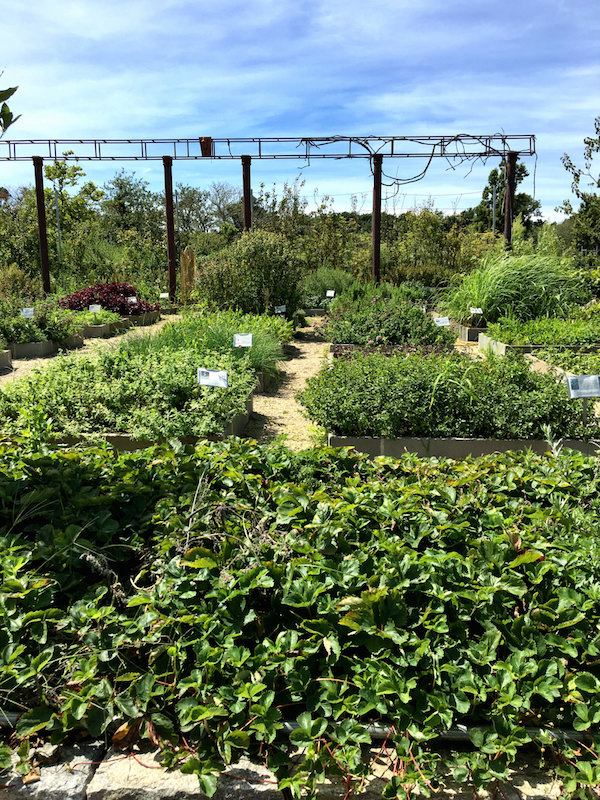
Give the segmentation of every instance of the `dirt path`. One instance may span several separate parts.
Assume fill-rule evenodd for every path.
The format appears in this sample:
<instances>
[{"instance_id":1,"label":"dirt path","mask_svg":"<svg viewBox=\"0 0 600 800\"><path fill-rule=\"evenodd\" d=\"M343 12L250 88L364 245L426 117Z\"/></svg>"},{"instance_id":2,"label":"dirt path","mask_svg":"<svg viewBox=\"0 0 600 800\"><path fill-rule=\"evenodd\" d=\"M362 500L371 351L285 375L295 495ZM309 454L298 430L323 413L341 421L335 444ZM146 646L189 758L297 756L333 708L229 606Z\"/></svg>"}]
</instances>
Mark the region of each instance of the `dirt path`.
<instances>
[{"instance_id":1,"label":"dirt path","mask_svg":"<svg viewBox=\"0 0 600 800\"><path fill-rule=\"evenodd\" d=\"M316 445L316 436L311 422L303 413L303 409L295 399L295 394L304 387L307 379L318 372L327 351L327 344L320 338L315 336L311 327L298 329L294 342L285 346L286 360L279 365L284 374L281 383L263 394L255 394L253 402L254 410L244 433L245 437L256 439L260 443L266 443L283 434L287 437L285 441L292 450L299 450Z\"/></svg>"}]
</instances>

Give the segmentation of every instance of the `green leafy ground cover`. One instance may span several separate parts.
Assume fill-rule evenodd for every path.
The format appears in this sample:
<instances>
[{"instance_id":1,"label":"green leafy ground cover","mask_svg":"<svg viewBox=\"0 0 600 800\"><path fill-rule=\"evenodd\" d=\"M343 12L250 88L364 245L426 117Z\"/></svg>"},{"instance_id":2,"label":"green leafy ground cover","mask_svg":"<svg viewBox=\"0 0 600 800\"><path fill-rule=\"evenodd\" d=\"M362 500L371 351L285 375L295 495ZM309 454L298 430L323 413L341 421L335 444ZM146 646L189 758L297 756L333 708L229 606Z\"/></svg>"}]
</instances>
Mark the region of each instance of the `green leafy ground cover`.
<instances>
[{"instance_id":1,"label":"green leafy ground cover","mask_svg":"<svg viewBox=\"0 0 600 800\"><path fill-rule=\"evenodd\" d=\"M290 324L274 319L251 317L233 313L219 313L188 317L184 322L167 324L159 334L135 337L112 348L87 357L67 356L32 372L21 380L6 385L0 393L0 429L6 433L32 431L38 438L47 439L55 436L122 432L149 439L220 434L232 417L244 410L244 404L256 384L256 368L275 373L277 360L281 355L281 346L275 337L290 338ZM198 367L228 371L229 381L228 389L197 385ZM252 333L255 338L253 348L233 348L233 332Z\"/></svg>"},{"instance_id":2,"label":"green leafy ground cover","mask_svg":"<svg viewBox=\"0 0 600 800\"><path fill-rule=\"evenodd\" d=\"M585 353L569 351L557 351L553 349L540 349L534 355L550 364L575 374L581 375L585 374L592 375L600 374L600 353Z\"/></svg>"},{"instance_id":3,"label":"green leafy ground cover","mask_svg":"<svg viewBox=\"0 0 600 800\"><path fill-rule=\"evenodd\" d=\"M589 438L599 435L596 419L584 426L581 422L581 408L569 402L564 381L553 376L533 373L522 356L513 355L476 362L457 352L449 355L408 353L388 356L358 354L323 367L317 376L309 379L306 387L298 396L312 420L329 431L344 435L398 437L402 436L429 437L480 437L504 439L519 438L530 439L545 438L545 426L549 426L554 437Z\"/></svg>"},{"instance_id":4,"label":"green leafy ground cover","mask_svg":"<svg viewBox=\"0 0 600 800\"><path fill-rule=\"evenodd\" d=\"M575 318L570 319L542 318L522 322L515 319L506 317L501 319L496 323L490 324L487 329L487 334L494 339L508 344L523 345L585 345L600 344L600 319L595 317L589 319Z\"/></svg>"},{"instance_id":5,"label":"green leafy ground cover","mask_svg":"<svg viewBox=\"0 0 600 800\"><path fill-rule=\"evenodd\" d=\"M295 454L285 448L232 440L174 451L163 446L114 458L102 450L29 452L12 447L0 447L0 709L20 714L14 739L6 729L0 757L5 766L12 746L19 749L22 773L28 771L28 741L40 735L58 742L85 733L131 744L141 737L162 744L167 763L199 776L201 787L210 795L222 766L244 753L267 762L284 788L311 790L326 774L345 776L351 788L369 771L369 735L361 725L378 721L390 728L387 746L405 772L391 775L384 796L405 798L416 785L427 795L449 774L476 787L506 779L508 766L522 748L535 747L564 785L566 796L588 797L600 779L598 760L600 708L600 577L597 520L600 487L596 460L570 452L551 455L509 454L453 463L407 457L373 462L348 450L321 449ZM452 752L438 749L440 733L459 724L469 726L472 747ZM553 736L556 728L575 730L576 741ZM296 771L290 774L289 753L301 749ZM289 734L283 720L297 720L298 729Z\"/></svg>"}]
</instances>

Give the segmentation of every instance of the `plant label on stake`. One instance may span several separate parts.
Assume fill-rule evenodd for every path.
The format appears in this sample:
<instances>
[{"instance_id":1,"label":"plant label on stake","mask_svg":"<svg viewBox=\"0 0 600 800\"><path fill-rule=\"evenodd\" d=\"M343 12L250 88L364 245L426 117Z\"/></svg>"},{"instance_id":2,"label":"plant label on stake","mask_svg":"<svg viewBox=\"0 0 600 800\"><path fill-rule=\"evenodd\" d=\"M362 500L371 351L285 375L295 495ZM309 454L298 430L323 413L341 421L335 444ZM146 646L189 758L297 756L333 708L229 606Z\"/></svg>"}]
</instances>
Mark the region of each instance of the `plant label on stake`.
<instances>
[{"instance_id":1,"label":"plant label on stake","mask_svg":"<svg viewBox=\"0 0 600 800\"><path fill-rule=\"evenodd\" d=\"M164 292L159 294L159 299L169 299L169 294L168 292Z\"/></svg>"},{"instance_id":2,"label":"plant label on stake","mask_svg":"<svg viewBox=\"0 0 600 800\"><path fill-rule=\"evenodd\" d=\"M34 308L32 307L26 307L21 310L20 314L23 318L28 319L33 319L34 315Z\"/></svg>"},{"instance_id":3,"label":"plant label on stake","mask_svg":"<svg viewBox=\"0 0 600 800\"><path fill-rule=\"evenodd\" d=\"M228 388L228 375L227 371L211 370L210 369L198 368L197 373L197 381L199 385L210 386L224 388Z\"/></svg>"},{"instance_id":4,"label":"plant label on stake","mask_svg":"<svg viewBox=\"0 0 600 800\"><path fill-rule=\"evenodd\" d=\"M101 312L102 308L100 304L91 304L88 309L89 311L90 312L95 314Z\"/></svg>"},{"instance_id":5,"label":"plant label on stake","mask_svg":"<svg viewBox=\"0 0 600 800\"><path fill-rule=\"evenodd\" d=\"M334 298L335 296L335 290L327 290L326 293L326 297L329 298Z\"/></svg>"},{"instance_id":6,"label":"plant label on stake","mask_svg":"<svg viewBox=\"0 0 600 800\"><path fill-rule=\"evenodd\" d=\"M445 327L450 325L450 321L448 317L437 317L433 319L435 325L439 327Z\"/></svg>"},{"instance_id":7,"label":"plant label on stake","mask_svg":"<svg viewBox=\"0 0 600 800\"><path fill-rule=\"evenodd\" d=\"M470 307L470 313L473 315L481 315L484 313L483 312L482 308L478 307Z\"/></svg>"},{"instance_id":8,"label":"plant label on stake","mask_svg":"<svg viewBox=\"0 0 600 800\"><path fill-rule=\"evenodd\" d=\"M569 398L572 399L596 397L600 397L600 376L596 375L581 375L579 376L567 376L567 383Z\"/></svg>"},{"instance_id":9,"label":"plant label on stake","mask_svg":"<svg viewBox=\"0 0 600 800\"><path fill-rule=\"evenodd\" d=\"M127 297L127 302L130 304L135 304L138 302L137 297L133 296L129 296L131 297Z\"/></svg>"},{"instance_id":10,"label":"plant label on stake","mask_svg":"<svg viewBox=\"0 0 600 800\"><path fill-rule=\"evenodd\" d=\"M579 376L567 376L567 383L569 399L583 399L582 420L584 426L587 422L587 412L588 398L600 396L600 376L596 375L583 375Z\"/></svg>"},{"instance_id":11,"label":"plant label on stake","mask_svg":"<svg viewBox=\"0 0 600 800\"><path fill-rule=\"evenodd\" d=\"M253 333L248 333L246 334L234 334L233 341L234 347L239 348L248 347L252 347L253 341Z\"/></svg>"},{"instance_id":12,"label":"plant label on stake","mask_svg":"<svg viewBox=\"0 0 600 800\"><path fill-rule=\"evenodd\" d=\"M286 312L286 305L280 305L274 307L274 313L277 314L285 314Z\"/></svg>"}]
</instances>

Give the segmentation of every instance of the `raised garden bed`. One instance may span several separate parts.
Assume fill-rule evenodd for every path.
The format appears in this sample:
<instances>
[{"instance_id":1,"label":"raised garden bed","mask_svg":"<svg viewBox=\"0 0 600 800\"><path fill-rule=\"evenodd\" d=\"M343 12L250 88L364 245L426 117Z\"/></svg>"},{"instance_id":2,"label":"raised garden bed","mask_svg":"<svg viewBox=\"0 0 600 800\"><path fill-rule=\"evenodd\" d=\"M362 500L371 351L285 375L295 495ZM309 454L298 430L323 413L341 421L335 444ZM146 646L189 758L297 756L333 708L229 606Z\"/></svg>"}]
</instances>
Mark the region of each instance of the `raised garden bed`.
<instances>
[{"instance_id":1,"label":"raised garden bed","mask_svg":"<svg viewBox=\"0 0 600 800\"><path fill-rule=\"evenodd\" d=\"M160 311L156 310L150 311L136 315L132 315L130 318L132 324L136 326L144 326L156 323L160 318Z\"/></svg>"},{"instance_id":2,"label":"raised garden bed","mask_svg":"<svg viewBox=\"0 0 600 800\"><path fill-rule=\"evenodd\" d=\"M132 452L168 442L166 438L153 439L138 438L126 433L111 433L74 436L55 436L50 440L52 444L57 445L77 446L83 444L94 444L99 438L109 444L115 452ZM253 395L249 395L246 401L244 410L233 417L220 434L201 436L185 436L178 438L183 445L194 445L201 441L210 441L215 442L220 441L229 436L241 436L248 422L253 409ZM0 433L0 439L11 442L16 439L12 435Z\"/></svg>"},{"instance_id":3,"label":"raised garden bed","mask_svg":"<svg viewBox=\"0 0 600 800\"><path fill-rule=\"evenodd\" d=\"M21 343L8 343L9 348L13 359L20 359L41 358L55 354L58 350L56 343L49 340L44 341Z\"/></svg>"},{"instance_id":4,"label":"raised garden bed","mask_svg":"<svg viewBox=\"0 0 600 800\"><path fill-rule=\"evenodd\" d=\"M58 347L64 349L70 350L82 348L84 344L84 340L83 336L79 335L72 335L63 339L58 343Z\"/></svg>"},{"instance_id":5,"label":"raised garden bed","mask_svg":"<svg viewBox=\"0 0 600 800\"><path fill-rule=\"evenodd\" d=\"M91 325L85 325L82 330L82 334L83 338L105 338L110 336L112 332L111 327L112 323L103 323L105 324Z\"/></svg>"},{"instance_id":6,"label":"raised garden bed","mask_svg":"<svg viewBox=\"0 0 600 800\"><path fill-rule=\"evenodd\" d=\"M457 332L459 339L464 341L476 343L480 334L485 333L486 329L485 327L476 327L470 326L451 320L451 328Z\"/></svg>"},{"instance_id":7,"label":"raised garden bed","mask_svg":"<svg viewBox=\"0 0 600 800\"><path fill-rule=\"evenodd\" d=\"M493 352L500 355L504 355L508 352L514 352L524 354L532 353L539 350L544 350L550 348L563 351L586 352L596 352L600 350L600 343L572 344L558 344L554 345L542 344L509 344L495 340L484 333L480 333L478 339L478 349L486 352L489 348Z\"/></svg>"},{"instance_id":8,"label":"raised garden bed","mask_svg":"<svg viewBox=\"0 0 600 800\"><path fill-rule=\"evenodd\" d=\"M399 458L406 453L412 453L421 457L428 457L462 459L469 457L477 457L498 452L521 451L530 450L540 455L551 450L550 442L538 439L513 439L509 440L474 438L426 438L404 437L396 438L344 436L328 433L328 444L333 447L352 447L359 452L372 456L386 456ZM571 439L565 439L560 442L562 447L581 452L587 455L596 455L600 445L593 442Z\"/></svg>"},{"instance_id":9,"label":"raised garden bed","mask_svg":"<svg viewBox=\"0 0 600 800\"><path fill-rule=\"evenodd\" d=\"M2 349L0 352L0 370L6 371L12 369L12 360L11 353L10 349Z\"/></svg>"}]
</instances>

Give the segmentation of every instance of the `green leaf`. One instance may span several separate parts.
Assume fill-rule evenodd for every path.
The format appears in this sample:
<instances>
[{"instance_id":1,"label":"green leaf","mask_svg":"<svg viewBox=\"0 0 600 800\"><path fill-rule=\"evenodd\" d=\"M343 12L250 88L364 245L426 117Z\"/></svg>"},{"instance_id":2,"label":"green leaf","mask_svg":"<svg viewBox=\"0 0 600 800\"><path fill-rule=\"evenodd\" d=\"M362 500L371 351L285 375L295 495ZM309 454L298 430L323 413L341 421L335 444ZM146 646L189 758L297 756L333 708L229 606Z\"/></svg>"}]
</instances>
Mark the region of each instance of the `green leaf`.
<instances>
[{"instance_id":1,"label":"green leaf","mask_svg":"<svg viewBox=\"0 0 600 800\"><path fill-rule=\"evenodd\" d=\"M17 736L22 737L28 736L46 727L54 715L52 711L48 706L39 706L22 715L15 726Z\"/></svg>"},{"instance_id":2,"label":"green leaf","mask_svg":"<svg viewBox=\"0 0 600 800\"><path fill-rule=\"evenodd\" d=\"M199 774L198 776L199 784L201 789L208 797L212 797L215 793L217 789L218 776L211 774Z\"/></svg>"},{"instance_id":3,"label":"green leaf","mask_svg":"<svg viewBox=\"0 0 600 800\"><path fill-rule=\"evenodd\" d=\"M575 679L575 684L578 689L590 693L596 693L599 687L599 683L596 677L590 673L586 672L580 672Z\"/></svg>"}]
</instances>

